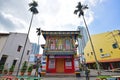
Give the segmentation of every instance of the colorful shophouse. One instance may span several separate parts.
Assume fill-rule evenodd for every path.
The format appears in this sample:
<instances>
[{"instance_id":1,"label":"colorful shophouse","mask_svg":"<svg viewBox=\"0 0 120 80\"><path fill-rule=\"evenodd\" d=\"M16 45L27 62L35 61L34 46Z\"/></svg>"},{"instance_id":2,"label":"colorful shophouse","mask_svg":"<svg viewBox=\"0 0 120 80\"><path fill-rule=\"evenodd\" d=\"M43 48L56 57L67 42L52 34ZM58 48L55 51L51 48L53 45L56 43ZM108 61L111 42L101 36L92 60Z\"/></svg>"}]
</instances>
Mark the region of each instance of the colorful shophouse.
<instances>
[{"instance_id":1,"label":"colorful shophouse","mask_svg":"<svg viewBox=\"0 0 120 80\"><path fill-rule=\"evenodd\" d=\"M46 72L49 73L74 73L75 71L75 56L77 53L77 44L75 44L77 40L77 37L79 33L79 31L42 31L42 34L44 38L46 41L46 42L43 46L42 44L43 51L43 55L45 55L47 59L46 64Z\"/></svg>"}]
</instances>

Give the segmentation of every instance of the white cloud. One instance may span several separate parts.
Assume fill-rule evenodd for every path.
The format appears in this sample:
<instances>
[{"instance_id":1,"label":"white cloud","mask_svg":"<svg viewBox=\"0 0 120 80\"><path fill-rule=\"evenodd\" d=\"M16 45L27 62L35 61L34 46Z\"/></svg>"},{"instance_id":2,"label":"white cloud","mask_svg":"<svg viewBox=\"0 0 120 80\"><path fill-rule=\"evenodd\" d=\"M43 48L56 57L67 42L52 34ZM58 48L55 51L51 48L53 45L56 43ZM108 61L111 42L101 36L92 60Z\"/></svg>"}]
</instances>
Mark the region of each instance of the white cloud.
<instances>
[{"instance_id":1,"label":"white cloud","mask_svg":"<svg viewBox=\"0 0 120 80\"><path fill-rule=\"evenodd\" d=\"M94 18L94 12L93 12L89 10L87 11L86 11L85 15L86 13L85 20L86 18L86 23L89 25L93 22Z\"/></svg>"},{"instance_id":2,"label":"white cloud","mask_svg":"<svg viewBox=\"0 0 120 80\"><path fill-rule=\"evenodd\" d=\"M105 0L37 0L37 1L39 5L37 8L39 10L39 14L35 15L38 17L34 17L33 26L40 26L41 28L41 25L43 29L48 29L48 30L52 28L54 29L55 26L59 26L63 25L62 26L66 25L71 24L76 26L83 25L82 20L77 17L77 15L74 15L73 12L79 1L81 1L83 5L84 4L88 4L88 6L96 6L99 2L103 2ZM26 21L26 17L27 19L27 23L29 24L28 16L30 20L30 14L27 15L25 12L25 10L28 11L25 9L29 9L28 3L32 2L31 1L31 0L28 1L19 1L19 3L18 5L18 1L14 2L12 1L8 3L7 2L5 6L2 6L6 8L4 9L9 9L8 12L4 10L6 12L11 15L16 15L21 16L22 19ZM88 11L91 11L87 13L86 12L85 17L89 22L88 23L87 21L88 25L94 20L94 16L92 11L90 10ZM12 16L12 17L14 20L19 21L20 21L20 23L25 25L25 23L18 19L20 18L18 17L16 17L16 19L13 18L14 17L16 16ZM25 15L22 14L22 12L19 14L13 13L16 11L20 10L18 11L23 10L23 11ZM14 4L17 3L18 7L13 6L13 4ZM14 24L19 25L18 23L14 23ZM11 14L11 12L9 13L10 9L12 12ZM91 16L86 16L86 15L90 15ZM19 6L22 5L24 6ZM8 8L7 6L8 4ZM30 13L29 11L28 13ZM13 9L15 10L12 10ZM91 20L88 20L89 19Z\"/></svg>"},{"instance_id":3,"label":"white cloud","mask_svg":"<svg viewBox=\"0 0 120 80\"><path fill-rule=\"evenodd\" d=\"M39 12L39 14L35 15L33 21L31 30L30 34L30 38L32 42L36 42L38 40L33 40L36 39L36 27L40 27L45 30L76 30L77 28L77 26L84 26L83 20L82 18L78 18L78 16L74 14L73 13L79 1L81 1L83 5L87 3L89 7L94 6L95 6L99 3L97 2L102 2L105 0L37 0L39 6L37 8ZM31 2L31 0L28 1L19 1L19 5L17 0L16 2L11 1L11 3L10 0L7 4L7 1L5 6L3 4L2 8L3 7L2 9L4 9L3 12L7 12L3 14L8 19L19 29L15 31L21 32L19 31L21 31L26 33L28 29L30 20L31 19L30 12L29 13L27 9L29 9L28 3ZM94 12L91 11L91 9L85 11L85 18L88 25L90 25L94 20ZM12 4L14 4L17 3L18 7L16 5L16 7ZM19 10L20 12L16 14ZM9 9L10 10L4 10L7 9ZM10 2L10 4L8 3ZM21 6L22 5L24 6ZM10 12L11 11L13 12ZM5 7L5 9L4 8Z\"/></svg>"},{"instance_id":4,"label":"white cloud","mask_svg":"<svg viewBox=\"0 0 120 80\"><path fill-rule=\"evenodd\" d=\"M78 17L78 15L73 14L74 11L79 1L83 4L88 4L88 6L92 8L92 7L97 6L98 3L101 3L106 0L37 0L39 6L37 8L39 12L39 14L35 15L33 19L33 22L31 27L30 36L29 35L31 43L32 42L37 42L37 38L36 29L37 27L41 27L44 30L61 30L59 31L66 30L76 30L77 28L77 26L84 26L83 19ZM26 1L15 1L9 0L8 2L4 2L4 1L1 3L0 8L4 17L7 18L4 20L8 20L13 24L14 24L15 31L20 32L28 33L27 32L29 26L29 24L31 17L29 10L28 12L29 7L28 5L31 1L32 0ZM94 20L94 12L90 11L93 9L87 9L89 10L85 10L85 17L88 27ZM45 42L42 36L41 36L40 40L40 44L45 43ZM0 31L4 31L2 30L6 28L4 28L2 27ZM10 25L6 26L9 27L9 26Z\"/></svg>"},{"instance_id":5,"label":"white cloud","mask_svg":"<svg viewBox=\"0 0 120 80\"><path fill-rule=\"evenodd\" d=\"M107 0L88 0L89 5L93 7L97 6L97 5L102 3L106 1Z\"/></svg>"},{"instance_id":6,"label":"white cloud","mask_svg":"<svg viewBox=\"0 0 120 80\"><path fill-rule=\"evenodd\" d=\"M14 24L12 25L15 29L13 30L19 31L20 28L20 30L25 29L25 27L28 25L23 21L25 20L21 20L21 19L16 17L11 14L9 14L2 12L1 14L3 15L7 22L8 20L12 23ZM8 27L10 26L9 24Z\"/></svg>"},{"instance_id":7,"label":"white cloud","mask_svg":"<svg viewBox=\"0 0 120 80\"><path fill-rule=\"evenodd\" d=\"M82 20L83 19L79 19L77 15L73 14L74 11L76 6L77 6L77 5L79 1L80 0L73 1L75 0L54 0L56 1L52 0L53 1L49 0L45 0L41 2L40 0L39 11L40 9L39 13L40 12L38 15L40 16L36 19L38 19L39 22L40 20L39 25L41 25L43 28L42 29L52 30L50 29L57 30L64 30L62 29L66 30L64 29L68 30L66 28L60 27L61 26L67 25L71 24L75 26L74 30L76 30L76 27L79 26ZM59 28L54 28L57 27L58 27L59 26Z\"/></svg>"},{"instance_id":8,"label":"white cloud","mask_svg":"<svg viewBox=\"0 0 120 80\"><path fill-rule=\"evenodd\" d=\"M99 0L89 0L90 5L92 6L96 6L96 4L97 4Z\"/></svg>"}]
</instances>

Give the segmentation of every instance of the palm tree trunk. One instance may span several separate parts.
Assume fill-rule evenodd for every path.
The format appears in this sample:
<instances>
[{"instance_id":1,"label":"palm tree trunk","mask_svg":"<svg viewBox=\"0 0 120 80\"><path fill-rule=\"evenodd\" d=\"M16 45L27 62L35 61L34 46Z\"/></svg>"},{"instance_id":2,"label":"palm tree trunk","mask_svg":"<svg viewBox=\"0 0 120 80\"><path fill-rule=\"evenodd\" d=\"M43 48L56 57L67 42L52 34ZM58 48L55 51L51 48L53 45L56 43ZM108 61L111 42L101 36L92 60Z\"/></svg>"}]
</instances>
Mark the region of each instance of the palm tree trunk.
<instances>
[{"instance_id":1,"label":"palm tree trunk","mask_svg":"<svg viewBox=\"0 0 120 80\"><path fill-rule=\"evenodd\" d=\"M32 15L29 27L27 35L24 46L23 45L23 50L20 60L18 67L17 73L16 76L18 76L20 68L22 61L22 60L25 50L28 39L31 27L34 14L32 12Z\"/></svg>"},{"instance_id":2,"label":"palm tree trunk","mask_svg":"<svg viewBox=\"0 0 120 80\"><path fill-rule=\"evenodd\" d=\"M84 16L83 14L83 19L85 24L88 35L92 49L94 56L97 67L98 71L98 75L101 75L100 70L100 68L96 55L92 41L89 31L89 30L86 23Z\"/></svg>"}]
</instances>

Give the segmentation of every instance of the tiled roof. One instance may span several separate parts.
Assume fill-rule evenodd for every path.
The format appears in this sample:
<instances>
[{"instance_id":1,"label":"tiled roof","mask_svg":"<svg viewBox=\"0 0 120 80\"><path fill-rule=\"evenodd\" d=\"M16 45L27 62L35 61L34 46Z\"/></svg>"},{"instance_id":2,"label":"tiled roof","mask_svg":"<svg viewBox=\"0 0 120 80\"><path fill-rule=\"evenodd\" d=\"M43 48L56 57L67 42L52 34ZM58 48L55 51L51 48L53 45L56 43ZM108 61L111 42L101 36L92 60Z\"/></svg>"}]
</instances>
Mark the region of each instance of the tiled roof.
<instances>
[{"instance_id":1,"label":"tiled roof","mask_svg":"<svg viewBox=\"0 0 120 80\"><path fill-rule=\"evenodd\" d=\"M51 36L55 35L53 36L59 36L57 35L62 36L66 36L64 35L68 36L72 36L70 35L75 36L75 39L77 37L80 32L78 31L42 31L42 34L45 39L46 39L46 35L47 36L53 35Z\"/></svg>"},{"instance_id":2,"label":"tiled roof","mask_svg":"<svg viewBox=\"0 0 120 80\"><path fill-rule=\"evenodd\" d=\"M52 51L44 53L46 55L72 55L77 54L73 51L59 51L53 52L55 51Z\"/></svg>"}]
</instances>

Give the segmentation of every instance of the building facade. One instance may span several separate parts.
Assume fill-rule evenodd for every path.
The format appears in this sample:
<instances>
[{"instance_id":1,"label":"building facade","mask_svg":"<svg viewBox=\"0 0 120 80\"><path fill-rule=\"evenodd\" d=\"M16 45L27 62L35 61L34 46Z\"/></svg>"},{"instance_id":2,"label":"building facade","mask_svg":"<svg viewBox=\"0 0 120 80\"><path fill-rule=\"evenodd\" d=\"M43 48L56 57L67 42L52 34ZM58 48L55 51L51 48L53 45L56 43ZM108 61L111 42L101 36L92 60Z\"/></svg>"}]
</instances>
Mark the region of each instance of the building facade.
<instances>
[{"instance_id":1,"label":"building facade","mask_svg":"<svg viewBox=\"0 0 120 80\"><path fill-rule=\"evenodd\" d=\"M43 49L43 55L45 55L47 59L46 60L46 72L49 73L74 73L75 71L75 66L74 62L75 56L77 53L77 47L75 43L76 43L76 40L79 33L79 31L42 31L42 34L43 36L46 41L45 45L42 45Z\"/></svg>"},{"instance_id":2,"label":"building facade","mask_svg":"<svg viewBox=\"0 0 120 80\"><path fill-rule=\"evenodd\" d=\"M82 37L80 38L78 38L78 50L80 58L80 61L83 65L85 63L84 50L85 47L88 41L88 37L87 32L85 27L79 26L78 26L77 30L78 30Z\"/></svg>"},{"instance_id":3,"label":"building facade","mask_svg":"<svg viewBox=\"0 0 120 80\"><path fill-rule=\"evenodd\" d=\"M88 37L87 32L85 28L86 27L78 26L78 29L77 29L82 36L81 38L78 38L78 50L81 55L83 53L84 55L84 49L88 41Z\"/></svg>"},{"instance_id":4,"label":"building facade","mask_svg":"<svg viewBox=\"0 0 120 80\"><path fill-rule=\"evenodd\" d=\"M39 45L36 43L30 43L32 44L32 48L31 53L29 58L29 62L31 62L33 64L37 61L38 57L37 59L37 55L39 55L40 45Z\"/></svg>"},{"instance_id":5,"label":"building facade","mask_svg":"<svg viewBox=\"0 0 120 80\"><path fill-rule=\"evenodd\" d=\"M39 54L39 53L40 48L39 50L40 47L41 46L36 43L32 43L32 50L31 54Z\"/></svg>"},{"instance_id":6,"label":"building facade","mask_svg":"<svg viewBox=\"0 0 120 80\"><path fill-rule=\"evenodd\" d=\"M14 65L15 66L15 70L17 70L19 62L20 62L21 54L22 56L23 49L25 42L27 34L21 33L0 33L0 65L4 65L4 68L8 69L12 66L10 65ZM24 53L22 61L23 64L24 61L28 61L29 55L31 51L31 47L32 49L31 44L29 40L30 39L28 39Z\"/></svg>"},{"instance_id":7,"label":"building facade","mask_svg":"<svg viewBox=\"0 0 120 80\"><path fill-rule=\"evenodd\" d=\"M120 68L120 30L113 30L115 31L107 32L103 33L94 35L91 36L93 44L95 51L96 56L101 68L105 69L109 69ZM90 42L88 42L84 50L85 54L86 61L89 67L94 68L95 68L95 60L93 52L91 48Z\"/></svg>"}]
</instances>

